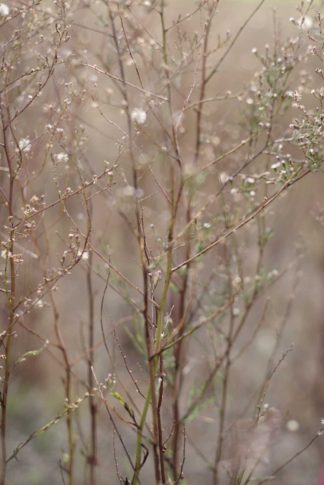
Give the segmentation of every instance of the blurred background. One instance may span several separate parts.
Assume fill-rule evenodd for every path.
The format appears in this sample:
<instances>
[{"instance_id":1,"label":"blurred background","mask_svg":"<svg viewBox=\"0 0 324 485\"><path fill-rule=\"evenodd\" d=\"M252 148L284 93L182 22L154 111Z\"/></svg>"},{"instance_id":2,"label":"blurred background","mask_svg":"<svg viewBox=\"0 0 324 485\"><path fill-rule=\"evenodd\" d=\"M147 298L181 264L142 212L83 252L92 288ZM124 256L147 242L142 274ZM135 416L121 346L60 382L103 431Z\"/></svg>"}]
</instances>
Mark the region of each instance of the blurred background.
<instances>
[{"instance_id":1,"label":"blurred background","mask_svg":"<svg viewBox=\"0 0 324 485\"><path fill-rule=\"evenodd\" d=\"M26 154L30 183L26 199L34 193L45 193L48 202L56 198L58 187L77 186L80 180L105 170L108 162L114 175L111 188L109 176L94 190L90 208L92 220L91 246L86 248L78 265L57 283L57 291L40 299L23 317L23 325L17 331L17 356L41 347L39 336L51 343L43 351L15 367L10 390L8 449L12 449L64 410L64 362L54 323L58 321L72 367L74 399L83 395L87 373L87 347L89 311L89 284L93 295L95 358L94 368L100 383L110 374L121 384L121 393L133 386L123 358L141 384L146 380L145 360L134 343L132 306L142 285L136 243L127 220L120 212L129 215L132 202L130 158L123 145L124 110L118 90L111 79L101 73L105 65L114 68L117 59L111 47L111 34L104 2L71 2L67 9L70 37L60 49L62 64L57 66L54 79L44 90L43 98L24 113L16 128L20 138L32 139L32 151ZM235 422L237 433L233 439L228 433L228 458L247 428L251 415L249 408L266 382L266 403L273 412L268 415L272 437L259 444L267 448L267 459L261 466L265 477L304 447L317 434L324 416L324 320L324 218L324 174L319 171L307 176L271 206L266 218L273 234L264 254L264 267L276 280L254 306L240 341L249 348L233 366L229 404L229 422ZM209 125L215 127L214 153L224 152L241 139L248 123L246 93L260 68L260 60L252 51L264 52L286 38L300 35L292 20L301 18L295 0L267 0L247 25L208 88L208 96L220 96L229 91L238 95L207 107L204 113ZM29 248L18 274L20 295L26 295L42 281L45 266L57 266L75 223L86 233L88 212L80 194L66 203L73 221L58 205L38 225L35 239L23 246ZM67 460L66 425L61 417L58 423L32 439L8 465L8 484L66 484L63 470ZM213 387L199 416L189 422L187 432L187 458L184 468L185 484L212 483L207 459L214 453L217 425L213 405ZM131 473L118 443L104 405L99 403L97 484L116 484L114 447L123 477ZM272 484L298 485L317 484L324 461L324 442L320 437L272 480ZM211 33L210 48L236 33L258 4L256 0L220 0ZM209 335L206 330L195 340L186 363L187 381L182 408L187 406L193 380L197 381L211 366L207 350ZM75 432L78 436L75 484L84 483L87 443L89 433L88 402L83 402L75 415ZM163 130L151 113L150 128L139 128L137 139L139 163L145 166L163 144ZM150 176L144 174L141 180L147 226L152 221L159 232L165 227L167 212L155 197ZM138 12L138 31L132 40L140 43L159 36L159 18L151 9L151 2L144 2ZM247 226L238 234L246 273L253 272L258 254L254 227ZM168 0L166 12L167 25L197 8L197 2L189 0ZM125 441L133 453L135 437L116 399L111 406ZM225 263L221 247L206 262L196 287L203 287L216 266ZM316 86L320 85L313 71L317 61L310 60L297 69L292 85L298 85L303 77ZM220 171L240 165L240 154L212 173L205 183L209 194L218 191ZM182 24L183 39L201 30L202 18L198 13ZM33 12L35 24L46 13L51 17L52 2L42 2ZM189 143L192 132L190 117L182 141L182 150L191 158ZM146 105L145 94L132 90L131 105L141 108ZM143 75L153 91L160 92L158 72ZM110 274L109 287L105 294L109 263L133 283L131 287L116 273ZM40 43L28 53L22 51L22 63L34 62ZM189 71L179 83L179 91L188 91L193 76ZM52 154L53 162L49 169L41 169L47 148ZM207 287L206 294L216 298L220 282ZM2 44L10 34L11 24L2 24ZM148 466L141 483L150 485L153 481ZM127 74L130 82L138 83L131 62ZM313 19L322 4L314 2L308 16ZM101 323L112 355L108 356L103 344ZM70 163L56 163L58 155L66 153ZM180 42L174 31L175 59L179 53ZM160 243L152 233L152 248L157 249ZM149 64L143 56L141 68L144 74ZM1 223L5 234L5 210L3 205ZM263 311L267 300L269 307L263 324ZM281 119L284 128L293 114ZM140 404L139 396L132 390L132 399ZM268 384L269 363L274 372ZM304 43L312 42L304 31ZM21 7L20 2L13 2L12 8ZM72 102L73 111L64 110ZM3 301L3 319L7 315ZM39 174L33 181L33 170ZM229 483L224 475L222 484Z\"/></svg>"}]
</instances>

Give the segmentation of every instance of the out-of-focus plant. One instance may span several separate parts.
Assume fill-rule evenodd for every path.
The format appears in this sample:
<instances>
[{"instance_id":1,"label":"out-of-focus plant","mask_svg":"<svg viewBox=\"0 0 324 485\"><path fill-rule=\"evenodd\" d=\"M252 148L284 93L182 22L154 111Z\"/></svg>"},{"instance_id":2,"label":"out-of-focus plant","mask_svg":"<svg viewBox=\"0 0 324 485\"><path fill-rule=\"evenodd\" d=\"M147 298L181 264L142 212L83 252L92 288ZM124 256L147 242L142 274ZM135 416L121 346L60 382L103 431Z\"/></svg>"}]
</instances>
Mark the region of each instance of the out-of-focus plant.
<instances>
[{"instance_id":1,"label":"out-of-focus plant","mask_svg":"<svg viewBox=\"0 0 324 485\"><path fill-rule=\"evenodd\" d=\"M255 387L247 409L232 381L242 360L269 319L271 289L288 271L267 267L266 254L273 232L269 206L284 204L282 196L307 175L323 168L323 88L302 70L313 59L321 65L322 18L315 15L312 0L300 4L293 37L282 40L276 30L274 43L245 54L255 57L260 67L250 82L234 94L217 81L245 29L266 2L259 1L235 34L221 34L222 0L201 0L191 5L187 13L173 18L172 5L164 1L40 1L0 3L1 53L1 302L4 322L1 329L1 484L10 483L9 465L20 467L14 459L29 443L64 419L66 426L66 447L58 458L65 483L82 483L79 463L84 462L84 484L114 483L114 473L105 469L106 450L113 452L117 481L125 483L192 483L185 467L197 453L204 461L212 483L249 484L268 480L263 463L280 428L280 412L267 406L268 387L290 349L280 352L280 340L291 311L293 297L288 299L261 383ZM11 385L24 363L48 357L55 360L62 374L64 402L58 416L33 432L12 449L8 449ZM87 306L86 324L72 329L63 299L55 295L61 284L67 290L75 286ZM195 425L204 416L210 423L208 437L196 436ZM33 325L41 308L53 327ZM101 136L105 142L91 151L92 138ZM114 297L122 313L112 322ZM323 76L320 66L315 72L321 83ZM101 124L95 127L89 114ZM28 285L24 277L29 267Z\"/></svg>"}]
</instances>

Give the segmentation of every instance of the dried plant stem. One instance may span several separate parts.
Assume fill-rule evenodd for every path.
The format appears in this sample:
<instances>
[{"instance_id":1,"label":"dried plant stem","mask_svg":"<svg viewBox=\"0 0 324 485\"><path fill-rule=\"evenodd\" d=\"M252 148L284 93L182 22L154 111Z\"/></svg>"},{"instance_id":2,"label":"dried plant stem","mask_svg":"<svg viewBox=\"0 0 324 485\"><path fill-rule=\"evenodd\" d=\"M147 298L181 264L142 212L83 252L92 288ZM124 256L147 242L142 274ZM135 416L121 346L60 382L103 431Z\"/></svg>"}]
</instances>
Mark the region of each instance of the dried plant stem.
<instances>
[{"instance_id":1,"label":"dried plant stem","mask_svg":"<svg viewBox=\"0 0 324 485\"><path fill-rule=\"evenodd\" d=\"M219 485L219 464L222 458L223 446L225 438L225 430L227 409L229 388L230 373L232 361L231 360L231 353L234 341L234 326L235 322L234 315L234 301L232 281L233 281L232 272L232 260L231 251L228 243L225 247L225 261L227 274L228 294L228 300L231 302L229 312L229 326L226 341L226 349L224 357L224 371L222 379L221 401L219 407L219 425L213 471L213 485ZM226 230L229 224L228 217L224 208L224 215Z\"/></svg>"},{"instance_id":2,"label":"dried plant stem","mask_svg":"<svg viewBox=\"0 0 324 485\"><path fill-rule=\"evenodd\" d=\"M62 355L64 366L64 376L63 380L65 401L67 407L65 415L66 428L67 432L67 446L68 450L67 457L66 470L68 478L68 485L74 485L74 471L75 449L76 445L72 413L73 415L73 408L70 406L73 404L72 385L72 369L67 349L61 332L59 320L60 318L59 312L52 291L49 294L54 317L54 330L58 343L58 347Z\"/></svg>"},{"instance_id":3,"label":"dried plant stem","mask_svg":"<svg viewBox=\"0 0 324 485\"><path fill-rule=\"evenodd\" d=\"M92 252L89 252L89 257L86 276L87 284L89 321L88 326L89 333L88 336L88 380L89 404L90 426L90 449L88 457L89 471L89 483L92 485L96 485L96 466L98 465L97 450L97 409L95 397L92 393L92 389L94 388L94 379L93 372L95 355L95 333L94 298L94 294L92 278L93 258Z\"/></svg>"},{"instance_id":4,"label":"dried plant stem","mask_svg":"<svg viewBox=\"0 0 324 485\"><path fill-rule=\"evenodd\" d=\"M191 257L172 268L172 272L178 271L181 268L209 251L225 240L233 234L238 230L253 220L256 216L262 212L280 196L280 195L297 182L309 174L311 170L307 169L305 170L299 170L298 175L294 174L293 178L288 180L284 183L280 189L268 198L258 206L249 214L242 219L242 221L233 227L225 231L222 235L218 237L213 241L201 250L193 255Z\"/></svg>"},{"instance_id":5,"label":"dried plant stem","mask_svg":"<svg viewBox=\"0 0 324 485\"><path fill-rule=\"evenodd\" d=\"M208 83L219 69L221 65L227 57L232 50L233 46L234 46L244 30L252 19L261 8L265 2L267 0L261 0L245 21L241 26L235 35L225 51L219 60L211 71L206 79L206 83Z\"/></svg>"},{"instance_id":6,"label":"dried plant stem","mask_svg":"<svg viewBox=\"0 0 324 485\"><path fill-rule=\"evenodd\" d=\"M264 479L259 482L260 485L261 485L268 482L273 480L278 474L279 473L303 453L316 441L321 437L321 433L318 433L310 439L310 441L303 447L295 453L288 459L276 469L274 471L271 476Z\"/></svg>"},{"instance_id":7,"label":"dried plant stem","mask_svg":"<svg viewBox=\"0 0 324 485\"><path fill-rule=\"evenodd\" d=\"M9 284L6 283L8 321L2 343L4 351L4 372L1 395L1 455L0 484L5 485L6 480L7 458L7 423L9 384L12 364L11 359L12 350L13 328L15 316L16 290L16 275L15 260L14 256L15 252L15 230L13 226L14 220L14 205L16 172L14 168L9 148L9 144L7 128L12 129L11 123L5 124L5 109L9 120L10 116L9 110L6 110L7 103L1 95L0 102L1 119L3 130L3 145L9 173L9 187L8 194L7 213L9 229L9 235L6 253L5 270L5 282L9 279Z\"/></svg>"}]
</instances>

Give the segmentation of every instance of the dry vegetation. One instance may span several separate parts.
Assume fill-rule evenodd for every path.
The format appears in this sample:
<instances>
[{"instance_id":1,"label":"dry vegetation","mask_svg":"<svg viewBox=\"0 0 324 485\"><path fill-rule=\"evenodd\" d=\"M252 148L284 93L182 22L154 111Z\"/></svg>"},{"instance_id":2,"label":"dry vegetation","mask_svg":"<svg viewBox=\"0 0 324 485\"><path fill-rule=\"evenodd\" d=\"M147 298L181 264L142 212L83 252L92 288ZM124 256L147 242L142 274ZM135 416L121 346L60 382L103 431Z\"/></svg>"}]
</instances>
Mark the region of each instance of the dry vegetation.
<instances>
[{"instance_id":1,"label":"dry vegetation","mask_svg":"<svg viewBox=\"0 0 324 485\"><path fill-rule=\"evenodd\" d=\"M73 0L0 2L1 55L0 114L0 214L1 222L0 299L1 305L0 484L193 484L231 485L316 483L320 476L323 405L324 332L319 324L323 290L320 281L323 266L321 190L324 151L323 24L320 4L309 0L275 12L266 0L249 2L243 7L227 0Z\"/></svg>"}]
</instances>

